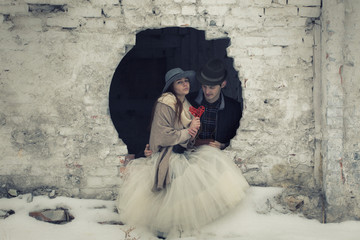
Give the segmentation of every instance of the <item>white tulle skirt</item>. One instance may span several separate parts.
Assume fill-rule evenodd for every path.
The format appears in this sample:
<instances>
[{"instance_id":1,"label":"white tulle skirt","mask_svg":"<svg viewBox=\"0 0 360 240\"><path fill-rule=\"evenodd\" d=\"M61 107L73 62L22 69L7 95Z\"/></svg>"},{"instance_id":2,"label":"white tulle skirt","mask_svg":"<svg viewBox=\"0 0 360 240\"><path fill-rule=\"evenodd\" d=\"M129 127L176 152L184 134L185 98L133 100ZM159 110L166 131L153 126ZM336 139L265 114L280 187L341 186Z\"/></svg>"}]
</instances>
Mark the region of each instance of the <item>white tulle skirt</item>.
<instances>
[{"instance_id":1,"label":"white tulle skirt","mask_svg":"<svg viewBox=\"0 0 360 240\"><path fill-rule=\"evenodd\" d=\"M157 192L151 192L154 182L155 166L159 153L155 154L150 158L141 158L133 160L128 164L125 175L123 184L120 188L117 205L122 220L126 224L137 226L145 226L156 232L161 232L166 235L174 231L189 232L196 230L221 216L237 205L245 195L245 191L249 186L242 174L240 170L228 156L220 150L209 146L202 146L193 152L188 151L183 154L179 154L171 153L169 170L171 175L171 183L164 190Z\"/></svg>"}]
</instances>

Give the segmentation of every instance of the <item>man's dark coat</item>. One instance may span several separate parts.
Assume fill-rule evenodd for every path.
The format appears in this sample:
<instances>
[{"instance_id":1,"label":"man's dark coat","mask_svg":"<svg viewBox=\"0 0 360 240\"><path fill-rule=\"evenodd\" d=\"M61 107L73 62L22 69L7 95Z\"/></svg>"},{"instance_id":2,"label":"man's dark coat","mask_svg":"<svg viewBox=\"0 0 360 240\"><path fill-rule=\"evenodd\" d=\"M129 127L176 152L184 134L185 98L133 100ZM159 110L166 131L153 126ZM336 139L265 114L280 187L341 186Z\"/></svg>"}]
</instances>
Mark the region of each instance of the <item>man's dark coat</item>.
<instances>
[{"instance_id":1,"label":"man's dark coat","mask_svg":"<svg viewBox=\"0 0 360 240\"><path fill-rule=\"evenodd\" d=\"M240 118L242 117L242 113L241 104L235 100L226 96L221 93L220 97L221 101L217 116L216 130L215 135L215 140L221 143L224 143L226 148L229 145L230 141L235 135L240 123ZM202 90L199 90L199 92L191 93L186 97L193 106L197 108L200 106L203 99L204 98Z\"/></svg>"}]
</instances>

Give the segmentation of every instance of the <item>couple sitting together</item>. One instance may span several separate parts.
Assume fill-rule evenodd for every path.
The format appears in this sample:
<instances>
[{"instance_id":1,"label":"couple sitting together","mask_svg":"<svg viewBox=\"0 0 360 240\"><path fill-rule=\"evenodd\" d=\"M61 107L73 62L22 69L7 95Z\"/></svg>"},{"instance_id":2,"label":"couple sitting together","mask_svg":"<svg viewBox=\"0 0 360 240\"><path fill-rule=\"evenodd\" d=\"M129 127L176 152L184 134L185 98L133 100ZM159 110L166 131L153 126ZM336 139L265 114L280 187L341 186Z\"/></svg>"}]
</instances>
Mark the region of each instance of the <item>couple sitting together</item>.
<instances>
[{"instance_id":1,"label":"couple sitting together","mask_svg":"<svg viewBox=\"0 0 360 240\"><path fill-rule=\"evenodd\" d=\"M235 136L242 113L240 104L222 94L221 89L225 87L227 72L222 61L218 59L212 59L205 64L199 72L185 71L179 68L172 69L165 74L165 85L162 94L155 103L151 127L150 140L144 152L147 157L131 161L127 166L123 182L119 191L117 206L120 215L125 224L146 227L161 237L185 235L193 234L203 226L223 215L238 204L245 195L245 191L249 186L238 167L234 164L233 160L220 150L228 146L231 139ZM189 94L191 85L196 78L202 86L198 93Z\"/></svg>"}]
</instances>

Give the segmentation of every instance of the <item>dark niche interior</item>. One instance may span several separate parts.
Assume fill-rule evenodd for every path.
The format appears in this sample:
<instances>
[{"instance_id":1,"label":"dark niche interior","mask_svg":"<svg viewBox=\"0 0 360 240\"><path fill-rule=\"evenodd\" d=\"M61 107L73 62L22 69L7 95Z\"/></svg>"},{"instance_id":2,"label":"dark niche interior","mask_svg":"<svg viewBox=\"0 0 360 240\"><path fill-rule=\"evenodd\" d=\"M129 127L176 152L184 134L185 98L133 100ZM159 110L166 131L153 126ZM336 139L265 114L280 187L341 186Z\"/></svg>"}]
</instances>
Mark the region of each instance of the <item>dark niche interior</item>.
<instances>
[{"instance_id":1,"label":"dark niche interior","mask_svg":"<svg viewBox=\"0 0 360 240\"><path fill-rule=\"evenodd\" d=\"M225 63L228 73L227 85L223 92L228 96L242 102L241 85L237 72L233 67L233 59L227 56L226 49L230 43L230 38L211 40L205 40L205 32L191 28L187 28L171 27L172 28L154 29L150 29L140 32L136 36L136 44L124 57L119 64L113 76L109 94L109 106L111 118L119 136L127 146L129 154L135 154L135 158L141 156L149 138L150 132L150 121L153 105L156 99L160 96L164 83L164 77L167 71L178 66L184 70L197 70L208 60L215 57L222 59ZM191 85L191 92L199 90L200 86L197 82Z\"/></svg>"}]
</instances>

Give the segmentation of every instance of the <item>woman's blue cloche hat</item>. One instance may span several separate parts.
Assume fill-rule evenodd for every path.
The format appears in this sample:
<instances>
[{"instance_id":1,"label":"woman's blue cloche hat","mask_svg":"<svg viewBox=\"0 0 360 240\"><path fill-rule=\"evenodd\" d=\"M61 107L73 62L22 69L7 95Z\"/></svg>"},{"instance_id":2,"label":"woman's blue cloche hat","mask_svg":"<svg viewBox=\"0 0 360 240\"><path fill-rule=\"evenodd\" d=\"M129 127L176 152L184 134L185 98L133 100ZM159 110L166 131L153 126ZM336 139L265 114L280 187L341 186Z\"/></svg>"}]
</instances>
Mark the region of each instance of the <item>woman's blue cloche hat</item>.
<instances>
[{"instance_id":1,"label":"woman's blue cloche hat","mask_svg":"<svg viewBox=\"0 0 360 240\"><path fill-rule=\"evenodd\" d=\"M180 68L175 68L168 71L165 76L165 85L162 92L166 92L169 87L173 82L182 78L188 78L190 82L191 83L195 78L195 71L190 70L188 71L184 71Z\"/></svg>"}]
</instances>

